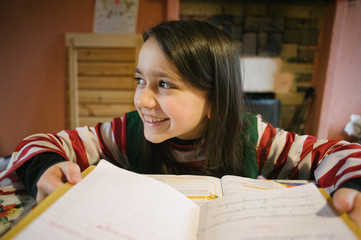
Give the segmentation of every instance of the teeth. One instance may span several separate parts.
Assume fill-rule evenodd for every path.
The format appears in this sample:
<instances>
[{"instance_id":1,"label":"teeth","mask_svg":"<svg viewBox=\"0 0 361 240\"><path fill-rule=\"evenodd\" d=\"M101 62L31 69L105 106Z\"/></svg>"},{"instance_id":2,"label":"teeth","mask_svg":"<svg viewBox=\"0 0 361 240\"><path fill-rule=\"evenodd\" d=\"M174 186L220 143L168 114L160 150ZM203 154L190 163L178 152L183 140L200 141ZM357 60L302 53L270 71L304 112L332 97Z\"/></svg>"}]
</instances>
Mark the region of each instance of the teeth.
<instances>
[{"instance_id":1,"label":"teeth","mask_svg":"<svg viewBox=\"0 0 361 240\"><path fill-rule=\"evenodd\" d=\"M147 115L144 115L144 119L149 122L151 123L156 122L160 122L165 120L165 118L154 118Z\"/></svg>"}]
</instances>

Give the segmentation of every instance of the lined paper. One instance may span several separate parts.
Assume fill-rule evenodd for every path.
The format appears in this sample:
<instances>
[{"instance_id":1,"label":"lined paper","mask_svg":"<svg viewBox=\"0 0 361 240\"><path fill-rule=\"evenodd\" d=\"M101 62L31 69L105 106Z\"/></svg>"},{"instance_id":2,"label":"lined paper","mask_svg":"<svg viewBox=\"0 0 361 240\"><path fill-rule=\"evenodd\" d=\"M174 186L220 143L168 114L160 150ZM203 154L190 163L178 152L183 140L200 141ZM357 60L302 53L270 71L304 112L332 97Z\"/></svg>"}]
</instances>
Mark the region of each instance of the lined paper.
<instances>
[{"instance_id":1,"label":"lined paper","mask_svg":"<svg viewBox=\"0 0 361 240\"><path fill-rule=\"evenodd\" d=\"M172 188L153 179L121 169L102 159L94 170L85 178L69 190L48 209L19 234L15 239L123 239L131 240L140 239L196 239L196 230L198 222L199 207L185 196Z\"/></svg>"},{"instance_id":2,"label":"lined paper","mask_svg":"<svg viewBox=\"0 0 361 240\"><path fill-rule=\"evenodd\" d=\"M231 240L234 239L270 239L274 240L283 239L358 239L339 216L338 218L328 204L326 200L320 193L314 184L308 184L292 188L250 192L225 196L220 199L216 199L201 207L199 231L198 239L202 240L225 239Z\"/></svg>"}]
</instances>

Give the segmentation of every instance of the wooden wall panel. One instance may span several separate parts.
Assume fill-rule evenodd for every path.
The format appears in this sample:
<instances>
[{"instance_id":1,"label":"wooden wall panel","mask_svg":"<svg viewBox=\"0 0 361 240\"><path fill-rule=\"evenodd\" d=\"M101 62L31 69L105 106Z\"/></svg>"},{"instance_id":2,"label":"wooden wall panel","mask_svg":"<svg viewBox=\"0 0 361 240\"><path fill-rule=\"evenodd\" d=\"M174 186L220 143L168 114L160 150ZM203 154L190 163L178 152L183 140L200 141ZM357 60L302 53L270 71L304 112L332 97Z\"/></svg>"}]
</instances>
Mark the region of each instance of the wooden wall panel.
<instances>
[{"instance_id":1,"label":"wooden wall panel","mask_svg":"<svg viewBox=\"0 0 361 240\"><path fill-rule=\"evenodd\" d=\"M114 103L127 103L132 104L133 102L134 91L130 90L104 90L100 89L88 90L79 89L79 103L94 103L101 104L105 103L109 104Z\"/></svg>"},{"instance_id":2,"label":"wooden wall panel","mask_svg":"<svg viewBox=\"0 0 361 240\"><path fill-rule=\"evenodd\" d=\"M80 76L78 78L78 87L84 89L134 89L136 84L133 76L129 77L107 77L97 76L93 77L85 76L84 77Z\"/></svg>"},{"instance_id":3,"label":"wooden wall panel","mask_svg":"<svg viewBox=\"0 0 361 240\"><path fill-rule=\"evenodd\" d=\"M127 104L79 104L79 115L82 117L114 117L121 116L126 112L130 111L134 109L133 105Z\"/></svg>"},{"instance_id":4,"label":"wooden wall panel","mask_svg":"<svg viewBox=\"0 0 361 240\"><path fill-rule=\"evenodd\" d=\"M115 117L121 116L126 112L135 110L133 99L136 85L134 79L135 74L134 70L137 64L138 54L142 41L140 35L134 35L82 34L67 34L68 60L68 128L73 128L86 125L93 126L97 123L110 120Z\"/></svg>"},{"instance_id":5,"label":"wooden wall panel","mask_svg":"<svg viewBox=\"0 0 361 240\"><path fill-rule=\"evenodd\" d=\"M103 62L78 62L78 76L133 76L135 67L134 63L123 63Z\"/></svg>"},{"instance_id":6,"label":"wooden wall panel","mask_svg":"<svg viewBox=\"0 0 361 240\"><path fill-rule=\"evenodd\" d=\"M78 60L81 61L125 61L134 62L135 60L135 49L131 48L110 48L104 49L100 48L96 48L92 49L88 48L86 49L79 49L78 52Z\"/></svg>"},{"instance_id":7,"label":"wooden wall panel","mask_svg":"<svg viewBox=\"0 0 361 240\"><path fill-rule=\"evenodd\" d=\"M78 79L78 87L84 89L134 89L136 84L133 77L104 77L100 76L90 77L87 76L83 77L79 76Z\"/></svg>"}]
</instances>

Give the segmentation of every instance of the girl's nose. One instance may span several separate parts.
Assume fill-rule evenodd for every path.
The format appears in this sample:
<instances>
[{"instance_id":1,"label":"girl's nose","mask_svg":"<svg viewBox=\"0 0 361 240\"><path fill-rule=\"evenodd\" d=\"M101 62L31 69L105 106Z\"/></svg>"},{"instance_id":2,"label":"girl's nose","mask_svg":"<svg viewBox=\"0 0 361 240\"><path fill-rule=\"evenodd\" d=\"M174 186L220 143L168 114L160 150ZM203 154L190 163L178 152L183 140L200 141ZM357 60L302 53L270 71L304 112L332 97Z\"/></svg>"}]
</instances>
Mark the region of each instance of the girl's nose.
<instances>
[{"instance_id":1,"label":"girl's nose","mask_svg":"<svg viewBox=\"0 0 361 240\"><path fill-rule=\"evenodd\" d=\"M143 108L153 108L155 107L157 103L156 101L154 92L150 89L149 88L145 88L141 90L137 89L134 98L134 102L136 106Z\"/></svg>"}]
</instances>

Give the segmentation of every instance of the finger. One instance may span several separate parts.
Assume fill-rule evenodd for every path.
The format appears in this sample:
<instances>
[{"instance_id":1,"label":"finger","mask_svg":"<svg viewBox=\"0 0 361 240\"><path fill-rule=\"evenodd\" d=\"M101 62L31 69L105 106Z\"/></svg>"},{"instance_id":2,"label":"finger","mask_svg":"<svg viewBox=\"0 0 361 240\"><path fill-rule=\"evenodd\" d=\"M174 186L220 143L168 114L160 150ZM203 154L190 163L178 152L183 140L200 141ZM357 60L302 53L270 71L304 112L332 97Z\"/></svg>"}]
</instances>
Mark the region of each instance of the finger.
<instances>
[{"instance_id":1,"label":"finger","mask_svg":"<svg viewBox=\"0 0 361 240\"><path fill-rule=\"evenodd\" d=\"M80 167L76 164L71 162L62 162L57 164L56 164L46 170L40 178L37 183L38 192L37 193L36 199L39 203L51 193L68 181L69 183L74 184L78 183L82 179Z\"/></svg>"},{"instance_id":2,"label":"finger","mask_svg":"<svg viewBox=\"0 0 361 240\"><path fill-rule=\"evenodd\" d=\"M63 162L59 164L58 165L65 177L68 182L72 184L76 184L77 183L82 179L81 172L79 165L76 164L71 162Z\"/></svg>"},{"instance_id":3,"label":"finger","mask_svg":"<svg viewBox=\"0 0 361 240\"><path fill-rule=\"evenodd\" d=\"M336 209L343 212L347 212L351 210L352 206L353 199L355 195L346 188L341 188L336 191L333 196L333 204Z\"/></svg>"},{"instance_id":4,"label":"finger","mask_svg":"<svg viewBox=\"0 0 361 240\"><path fill-rule=\"evenodd\" d=\"M39 203L44 200L44 198L47 196L43 193L44 192L38 191L36 197L36 202Z\"/></svg>"},{"instance_id":5,"label":"finger","mask_svg":"<svg viewBox=\"0 0 361 240\"><path fill-rule=\"evenodd\" d=\"M343 188L336 191L333 197L333 203L337 210L345 212L348 212L350 217L357 225L361 226L361 194L359 191L352 189L347 188Z\"/></svg>"},{"instance_id":6,"label":"finger","mask_svg":"<svg viewBox=\"0 0 361 240\"><path fill-rule=\"evenodd\" d=\"M61 180L63 179L63 174L61 170L58 166L54 165L55 166L51 167L44 172L37 183L37 188L38 190L36 198L37 202L41 201L51 193L57 189L59 187L65 183Z\"/></svg>"},{"instance_id":7,"label":"finger","mask_svg":"<svg viewBox=\"0 0 361 240\"><path fill-rule=\"evenodd\" d=\"M39 202L43 200L54 191L59 187L63 185L64 183L58 179L57 180L47 184L44 184L40 187L39 185L37 194L36 198L36 201Z\"/></svg>"},{"instance_id":8,"label":"finger","mask_svg":"<svg viewBox=\"0 0 361 240\"><path fill-rule=\"evenodd\" d=\"M351 219L357 224L361 227L361 193L359 192L357 192L355 197L354 200L353 206L351 212L349 214Z\"/></svg>"}]
</instances>

